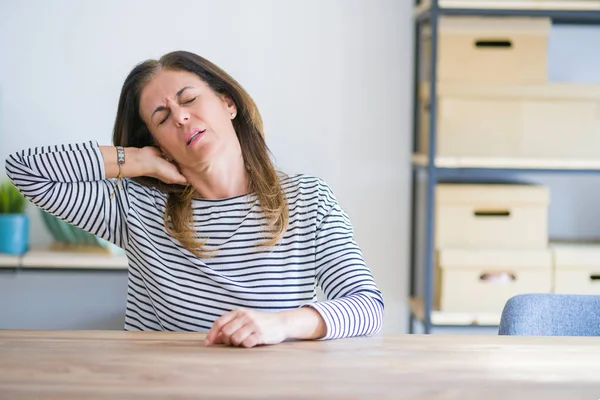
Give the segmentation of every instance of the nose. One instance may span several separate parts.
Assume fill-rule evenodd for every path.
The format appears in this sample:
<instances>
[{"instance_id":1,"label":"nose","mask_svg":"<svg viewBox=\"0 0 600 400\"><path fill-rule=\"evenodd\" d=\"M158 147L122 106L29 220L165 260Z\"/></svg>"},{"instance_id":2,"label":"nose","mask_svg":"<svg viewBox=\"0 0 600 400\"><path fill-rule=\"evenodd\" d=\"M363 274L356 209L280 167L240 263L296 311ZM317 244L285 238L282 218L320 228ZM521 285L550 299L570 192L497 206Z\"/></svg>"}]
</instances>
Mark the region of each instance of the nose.
<instances>
[{"instance_id":1,"label":"nose","mask_svg":"<svg viewBox=\"0 0 600 400\"><path fill-rule=\"evenodd\" d=\"M177 105L173 106L172 107L172 112L174 120L178 126L181 126L186 124L189 120L189 112L184 108Z\"/></svg>"}]
</instances>

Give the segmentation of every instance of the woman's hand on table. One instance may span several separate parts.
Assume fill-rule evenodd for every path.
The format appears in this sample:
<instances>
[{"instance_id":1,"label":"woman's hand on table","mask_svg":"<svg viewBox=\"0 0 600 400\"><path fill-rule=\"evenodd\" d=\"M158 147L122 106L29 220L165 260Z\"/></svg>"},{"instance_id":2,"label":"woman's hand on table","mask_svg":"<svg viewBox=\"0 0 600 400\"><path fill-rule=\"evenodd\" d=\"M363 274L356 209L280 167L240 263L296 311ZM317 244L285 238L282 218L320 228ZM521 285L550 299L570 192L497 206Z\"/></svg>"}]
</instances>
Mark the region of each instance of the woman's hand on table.
<instances>
[{"instance_id":1,"label":"woman's hand on table","mask_svg":"<svg viewBox=\"0 0 600 400\"><path fill-rule=\"evenodd\" d=\"M325 322L317 311L308 307L289 310L274 313L270 313L241 308L228 312L217 319L207 334L205 341L206 345L220 344L245 347L253 347L261 345L271 345L280 343L288 339L317 339L323 337L326 332Z\"/></svg>"}]
</instances>

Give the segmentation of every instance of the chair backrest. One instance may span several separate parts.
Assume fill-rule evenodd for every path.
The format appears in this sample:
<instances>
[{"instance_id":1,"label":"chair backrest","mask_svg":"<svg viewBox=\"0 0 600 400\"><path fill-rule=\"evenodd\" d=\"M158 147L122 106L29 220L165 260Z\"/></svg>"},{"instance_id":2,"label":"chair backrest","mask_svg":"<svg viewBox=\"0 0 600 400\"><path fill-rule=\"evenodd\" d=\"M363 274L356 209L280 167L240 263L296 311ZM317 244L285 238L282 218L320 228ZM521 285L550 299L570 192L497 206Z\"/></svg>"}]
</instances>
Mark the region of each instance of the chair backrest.
<instances>
[{"instance_id":1,"label":"chair backrest","mask_svg":"<svg viewBox=\"0 0 600 400\"><path fill-rule=\"evenodd\" d=\"M499 335L566 336L600 336L600 296L594 295L539 294L520 294L509 299L503 310L499 327Z\"/></svg>"}]
</instances>

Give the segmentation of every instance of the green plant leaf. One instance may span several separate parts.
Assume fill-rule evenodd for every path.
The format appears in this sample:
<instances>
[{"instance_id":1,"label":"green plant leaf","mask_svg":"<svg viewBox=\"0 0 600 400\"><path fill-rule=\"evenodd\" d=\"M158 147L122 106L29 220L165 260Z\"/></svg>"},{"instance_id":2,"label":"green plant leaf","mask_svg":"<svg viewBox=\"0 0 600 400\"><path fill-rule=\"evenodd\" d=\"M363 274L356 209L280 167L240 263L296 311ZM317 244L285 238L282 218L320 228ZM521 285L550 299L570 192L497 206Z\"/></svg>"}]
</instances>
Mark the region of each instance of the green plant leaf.
<instances>
[{"instance_id":1,"label":"green plant leaf","mask_svg":"<svg viewBox=\"0 0 600 400\"><path fill-rule=\"evenodd\" d=\"M13 183L6 179L0 186L0 214L23 214L27 203L27 200L13 184Z\"/></svg>"}]
</instances>

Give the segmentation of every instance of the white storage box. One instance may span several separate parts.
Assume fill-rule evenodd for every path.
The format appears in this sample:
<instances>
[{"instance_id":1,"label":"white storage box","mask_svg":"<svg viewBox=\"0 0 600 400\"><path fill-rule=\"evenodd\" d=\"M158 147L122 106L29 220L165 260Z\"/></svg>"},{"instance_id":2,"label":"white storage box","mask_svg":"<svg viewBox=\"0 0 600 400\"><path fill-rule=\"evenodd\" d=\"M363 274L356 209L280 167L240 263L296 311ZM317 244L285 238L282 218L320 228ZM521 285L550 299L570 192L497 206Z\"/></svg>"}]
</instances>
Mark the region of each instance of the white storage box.
<instances>
[{"instance_id":1,"label":"white storage box","mask_svg":"<svg viewBox=\"0 0 600 400\"><path fill-rule=\"evenodd\" d=\"M544 159L583 159L600 160L600 85L557 83L535 85L460 85L438 84L437 140L436 155L456 157L525 158ZM420 152L427 152L429 128L429 99L428 85L423 84L421 88Z\"/></svg>"},{"instance_id":2,"label":"white storage box","mask_svg":"<svg viewBox=\"0 0 600 400\"><path fill-rule=\"evenodd\" d=\"M591 294L600 295L600 243L585 243L579 244L557 243L552 243L551 246L554 256L554 292L562 294Z\"/></svg>"},{"instance_id":3,"label":"white storage box","mask_svg":"<svg viewBox=\"0 0 600 400\"><path fill-rule=\"evenodd\" d=\"M548 74L547 69L548 39L552 21L548 18L499 17L479 16L444 16L439 19L438 34L438 54L437 73L438 81L445 82L499 83L546 82ZM430 67L430 58L431 34L429 30L423 30L423 64L427 73Z\"/></svg>"},{"instance_id":4,"label":"white storage box","mask_svg":"<svg viewBox=\"0 0 600 400\"><path fill-rule=\"evenodd\" d=\"M509 298L515 295L525 293L550 293L552 288L552 256L549 249L533 250L500 250L478 249L445 249L438 252L436 274L436 305L440 311L457 312L479 312L500 313Z\"/></svg>"},{"instance_id":5,"label":"white storage box","mask_svg":"<svg viewBox=\"0 0 600 400\"><path fill-rule=\"evenodd\" d=\"M502 248L524 248L533 249L546 248L548 243L548 221L549 189L543 186L512 184L444 184L436 185L436 207L435 240L436 248L460 247L473 248L481 247Z\"/></svg>"}]
</instances>

